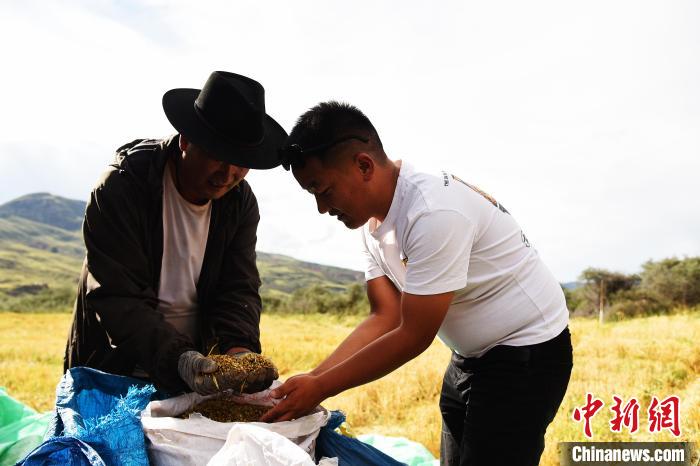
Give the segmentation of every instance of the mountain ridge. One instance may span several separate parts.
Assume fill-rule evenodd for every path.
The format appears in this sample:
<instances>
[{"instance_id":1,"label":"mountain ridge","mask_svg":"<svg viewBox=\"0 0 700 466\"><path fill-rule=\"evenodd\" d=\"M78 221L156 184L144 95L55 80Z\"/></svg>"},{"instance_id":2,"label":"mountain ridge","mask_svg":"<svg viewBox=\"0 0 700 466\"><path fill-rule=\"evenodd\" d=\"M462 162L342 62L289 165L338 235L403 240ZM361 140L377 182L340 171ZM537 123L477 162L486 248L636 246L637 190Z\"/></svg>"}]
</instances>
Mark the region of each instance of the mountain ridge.
<instances>
[{"instance_id":1,"label":"mountain ridge","mask_svg":"<svg viewBox=\"0 0 700 466\"><path fill-rule=\"evenodd\" d=\"M35 295L49 296L66 304L74 298L75 289L85 251L80 229L85 208L85 202L70 199L48 193L31 193L0 205L0 309L11 309ZM262 296L287 297L297 290L318 285L329 292L345 292L349 287L363 282L363 272L299 260L285 255L257 251L257 262L262 282L261 292Z\"/></svg>"},{"instance_id":2,"label":"mountain ridge","mask_svg":"<svg viewBox=\"0 0 700 466\"><path fill-rule=\"evenodd\" d=\"M41 192L28 194L12 200L0 205L0 217L4 217L15 216L67 230L76 230L80 228L83 219L86 203L82 201L70 199L60 196L53 195L47 192Z\"/></svg>"}]
</instances>

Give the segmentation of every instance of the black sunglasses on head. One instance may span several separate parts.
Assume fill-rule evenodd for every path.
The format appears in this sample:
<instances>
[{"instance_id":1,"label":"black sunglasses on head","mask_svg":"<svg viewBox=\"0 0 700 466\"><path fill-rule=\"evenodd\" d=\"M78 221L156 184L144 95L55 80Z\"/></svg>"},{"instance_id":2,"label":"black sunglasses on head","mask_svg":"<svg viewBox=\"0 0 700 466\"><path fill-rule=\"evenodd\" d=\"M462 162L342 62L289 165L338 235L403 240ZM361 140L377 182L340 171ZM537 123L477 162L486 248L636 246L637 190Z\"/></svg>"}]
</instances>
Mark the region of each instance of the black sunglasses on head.
<instances>
[{"instance_id":1,"label":"black sunglasses on head","mask_svg":"<svg viewBox=\"0 0 700 466\"><path fill-rule=\"evenodd\" d=\"M290 170L291 165L296 163L301 160L302 156L314 153L325 151L336 145L349 140L358 140L364 143L369 143L369 138L353 135L347 135L332 141L308 148L303 148L298 144L292 144L280 149L280 151L282 158L282 165L286 171Z\"/></svg>"}]
</instances>

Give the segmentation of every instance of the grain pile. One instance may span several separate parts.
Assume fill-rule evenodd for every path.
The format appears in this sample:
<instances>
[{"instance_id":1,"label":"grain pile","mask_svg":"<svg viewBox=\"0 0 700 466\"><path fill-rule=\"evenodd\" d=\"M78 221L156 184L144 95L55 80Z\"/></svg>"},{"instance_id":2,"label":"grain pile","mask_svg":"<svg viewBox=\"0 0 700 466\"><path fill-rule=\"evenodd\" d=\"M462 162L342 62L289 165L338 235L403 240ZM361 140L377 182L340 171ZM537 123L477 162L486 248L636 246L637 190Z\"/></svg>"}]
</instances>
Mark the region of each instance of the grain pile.
<instances>
[{"instance_id":1,"label":"grain pile","mask_svg":"<svg viewBox=\"0 0 700 466\"><path fill-rule=\"evenodd\" d=\"M266 379L270 380L277 377L277 370L270 360L264 356L254 353L249 353L241 357L237 357L225 355L210 355L209 357L217 363L218 367L217 371L212 374L214 382L220 389L232 389L238 392L245 392L247 387L251 385L259 385L261 379ZM255 387L257 392L262 387ZM274 372L274 377L268 376Z\"/></svg>"},{"instance_id":2,"label":"grain pile","mask_svg":"<svg viewBox=\"0 0 700 466\"><path fill-rule=\"evenodd\" d=\"M242 357L237 357L226 355L213 355L208 356L215 361L219 367L215 374L240 373L254 373L261 370L273 369L274 367L270 360L266 357L256 353L248 353Z\"/></svg>"},{"instance_id":3,"label":"grain pile","mask_svg":"<svg viewBox=\"0 0 700 466\"><path fill-rule=\"evenodd\" d=\"M180 417L185 419L189 418L189 415L196 412L209 419L220 422L252 422L259 421L260 417L268 411L270 407L254 405L239 404L234 401L231 395L223 394L215 398L203 401L184 413Z\"/></svg>"}]
</instances>

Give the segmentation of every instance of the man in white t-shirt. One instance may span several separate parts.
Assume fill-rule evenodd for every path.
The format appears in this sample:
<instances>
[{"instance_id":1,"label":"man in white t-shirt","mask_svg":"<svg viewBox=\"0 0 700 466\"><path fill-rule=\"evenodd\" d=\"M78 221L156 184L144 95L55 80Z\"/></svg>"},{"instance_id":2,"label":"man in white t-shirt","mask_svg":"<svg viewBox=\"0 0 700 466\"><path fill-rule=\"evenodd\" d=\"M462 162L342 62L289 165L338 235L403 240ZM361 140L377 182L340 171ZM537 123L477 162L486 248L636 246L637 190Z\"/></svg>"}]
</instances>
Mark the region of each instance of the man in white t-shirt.
<instances>
[{"instance_id":1,"label":"man in white t-shirt","mask_svg":"<svg viewBox=\"0 0 700 466\"><path fill-rule=\"evenodd\" d=\"M319 104L300 117L286 142L284 166L291 169L299 185L315 197L320 214L328 213L352 229L361 228L367 265L365 273L371 313L338 348L312 372L291 378L273 394L285 398L262 419L275 422L301 416L329 396L382 377L423 352L437 335L454 352L444 378L440 404L443 420L441 456L442 464L535 465L543 451L545 429L554 417L568 385L572 363L572 351L568 329L568 312L561 288L512 216L492 197L449 172L421 173L405 162L390 160L385 154L377 132L365 115L350 105L330 102Z\"/></svg>"}]
</instances>

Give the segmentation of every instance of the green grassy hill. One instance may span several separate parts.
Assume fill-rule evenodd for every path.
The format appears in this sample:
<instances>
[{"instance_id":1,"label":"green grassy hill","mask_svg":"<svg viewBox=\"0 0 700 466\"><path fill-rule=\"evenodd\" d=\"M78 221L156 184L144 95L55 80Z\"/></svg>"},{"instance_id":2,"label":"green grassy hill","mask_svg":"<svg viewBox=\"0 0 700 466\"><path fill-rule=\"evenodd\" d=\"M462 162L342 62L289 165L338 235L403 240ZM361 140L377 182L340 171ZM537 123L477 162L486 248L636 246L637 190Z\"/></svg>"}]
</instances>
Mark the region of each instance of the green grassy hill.
<instances>
[{"instance_id":1,"label":"green grassy hill","mask_svg":"<svg viewBox=\"0 0 700 466\"><path fill-rule=\"evenodd\" d=\"M45 193L35 193L23 196L8 202L0 206L0 217L7 216L14 216L19 217L71 231L79 229L82 223L85 207L85 202L77 200L73 200Z\"/></svg>"},{"instance_id":2,"label":"green grassy hill","mask_svg":"<svg viewBox=\"0 0 700 466\"><path fill-rule=\"evenodd\" d=\"M76 284L84 255L84 247L80 230L85 203L45 193L25 195L0 206L0 310L35 311L66 309L71 306L75 295ZM287 297L296 290L317 285L334 292L345 291L351 285L362 281L362 272L300 261L287 256L258 252L258 264L263 282L262 295L278 298Z\"/></svg>"},{"instance_id":3,"label":"green grassy hill","mask_svg":"<svg viewBox=\"0 0 700 466\"><path fill-rule=\"evenodd\" d=\"M271 290L280 293L287 294L301 288L306 288L313 285L320 285L332 291L345 291L348 285L363 281L363 273L357 271L341 268L300 261L288 256L258 252L258 265L261 275L264 289Z\"/></svg>"}]
</instances>

